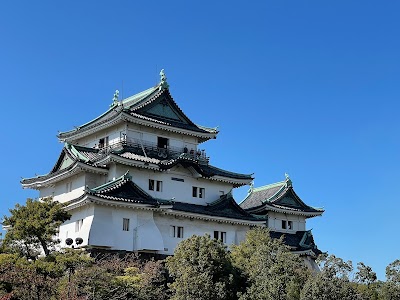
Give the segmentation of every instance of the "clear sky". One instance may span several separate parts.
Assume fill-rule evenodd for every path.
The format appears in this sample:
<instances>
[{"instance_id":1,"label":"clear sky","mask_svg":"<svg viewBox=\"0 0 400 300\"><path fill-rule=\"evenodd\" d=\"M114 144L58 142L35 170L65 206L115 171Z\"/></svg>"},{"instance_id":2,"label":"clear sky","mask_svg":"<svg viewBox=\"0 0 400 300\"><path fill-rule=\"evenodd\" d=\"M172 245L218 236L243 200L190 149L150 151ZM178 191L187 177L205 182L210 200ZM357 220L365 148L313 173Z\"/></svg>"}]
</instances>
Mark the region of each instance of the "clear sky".
<instances>
[{"instance_id":1,"label":"clear sky","mask_svg":"<svg viewBox=\"0 0 400 300\"><path fill-rule=\"evenodd\" d=\"M383 280L385 266L400 257L399 221L400 203L399 188L400 146L399 138L400 58L400 3L396 1L204 1L15 1L0 2L0 89L2 105L0 154L2 158L0 200L0 211L3 215L18 202L23 203L27 197L37 197L36 191L21 190L20 178L49 173L63 147L56 139L57 131L67 131L90 120L107 110L117 88L125 97L150 87L158 82L160 69L165 68L173 97L188 116L197 123L207 126L220 126L218 139L204 144L212 164L232 171L256 174L255 187L283 180L285 172L289 173L297 194L309 205L326 208L325 215L307 221L320 249L355 262L361 261L371 266ZM248 186L235 193L238 202L244 197Z\"/></svg>"}]
</instances>

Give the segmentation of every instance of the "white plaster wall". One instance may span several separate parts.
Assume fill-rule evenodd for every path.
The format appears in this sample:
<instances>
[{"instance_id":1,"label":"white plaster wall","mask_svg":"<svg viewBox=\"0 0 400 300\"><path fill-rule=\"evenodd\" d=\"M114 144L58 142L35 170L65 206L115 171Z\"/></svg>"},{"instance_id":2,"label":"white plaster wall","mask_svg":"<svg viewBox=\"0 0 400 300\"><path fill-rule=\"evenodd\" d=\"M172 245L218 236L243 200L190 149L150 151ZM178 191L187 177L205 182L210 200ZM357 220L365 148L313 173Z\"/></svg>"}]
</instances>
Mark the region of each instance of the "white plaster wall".
<instances>
[{"instance_id":1,"label":"white plaster wall","mask_svg":"<svg viewBox=\"0 0 400 300\"><path fill-rule=\"evenodd\" d=\"M106 182L108 182L114 180L119 177L123 175L126 171L120 174L117 169L118 169L116 164L114 163L110 163L108 166L109 170L107 176Z\"/></svg>"},{"instance_id":2,"label":"white plaster wall","mask_svg":"<svg viewBox=\"0 0 400 300\"><path fill-rule=\"evenodd\" d=\"M95 205L94 210L93 220L91 224L89 244L93 246L104 246L109 247L114 250L121 250L132 251L145 250L156 251L164 249L163 240L158 228L154 223L153 212L139 209L123 208L119 208L111 206L107 206ZM129 231L123 231L123 218L129 219Z\"/></svg>"},{"instance_id":3,"label":"white plaster wall","mask_svg":"<svg viewBox=\"0 0 400 300\"><path fill-rule=\"evenodd\" d=\"M302 231L306 230L306 224L305 217L303 216L279 213L270 211L268 214L268 227L274 230L278 231L289 232L293 233L297 231ZM291 221L293 222L293 226L292 230L286 229L282 229L282 220Z\"/></svg>"},{"instance_id":4,"label":"white plaster wall","mask_svg":"<svg viewBox=\"0 0 400 300\"><path fill-rule=\"evenodd\" d=\"M78 174L62 181L56 183L54 189L54 194L53 199L62 203L78 197L82 195L84 193L85 185L85 174ZM67 191L67 183L71 183L72 184L71 191Z\"/></svg>"},{"instance_id":5,"label":"white plaster wall","mask_svg":"<svg viewBox=\"0 0 400 300\"><path fill-rule=\"evenodd\" d=\"M65 244L66 238L71 238L74 240L74 244L76 247L75 240L78 236L83 239L83 243L79 246L84 246L88 245L90 231L92 226L93 219L94 213L94 205L86 206L77 209L73 211L70 211L71 215L71 219L65 222L60 226L59 237L61 241L61 247L70 247ZM76 231L76 221L80 220L83 219L82 228L78 231Z\"/></svg>"},{"instance_id":6,"label":"white plaster wall","mask_svg":"<svg viewBox=\"0 0 400 300\"><path fill-rule=\"evenodd\" d=\"M169 138L169 146L176 148L181 148L182 150L185 146L190 150L191 149L196 150L198 142L196 138L191 136L183 135L166 131L159 130L133 124L127 124L127 129L126 133L128 139L139 143L141 139L145 144L146 142L150 143L157 144L157 138L160 137Z\"/></svg>"},{"instance_id":7,"label":"white plaster wall","mask_svg":"<svg viewBox=\"0 0 400 300\"><path fill-rule=\"evenodd\" d=\"M193 178L193 175L186 169L180 166L175 167L168 171L162 172L144 169L139 169L122 165L117 165L115 176L116 178L123 175L128 169L132 177L132 181L153 197L164 199L170 199L174 198L174 201L205 205L218 199L222 193L227 194L234 186L231 184L199 178ZM162 181L162 192L152 191L148 190L149 179ZM192 197L192 188L193 186L205 188L205 198ZM184 180L184 182L173 180L170 178L179 178ZM108 179L112 179L110 175Z\"/></svg>"},{"instance_id":8,"label":"white plaster wall","mask_svg":"<svg viewBox=\"0 0 400 300\"><path fill-rule=\"evenodd\" d=\"M52 186L46 187L41 188L39 191L39 198L52 197L54 197L55 190L55 186L53 184Z\"/></svg>"},{"instance_id":9,"label":"white plaster wall","mask_svg":"<svg viewBox=\"0 0 400 300\"><path fill-rule=\"evenodd\" d=\"M165 249L158 253L169 255L173 254L174 250L179 242L192 236L193 235L200 235L209 234L213 239L214 231L219 231L226 232L226 245L237 244L244 239L246 233L250 228L249 226L239 225L235 225L210 221L197 220L171 216L159 213L154 215L155 222L162 235ZM179 238L171 236L171 226L179 226L183 227L183 238Z\"/></svg>"},{"instance_id":10,"label":"white plaster wall","mask_svg":"<svg viewBox=\"0 0 400 300\"><path fill-rule=\"evenodd\" d=\"M138 211L138 215L136 227L133 229L135 237L134 240L134 249L137 250L164 251L164 241L161 233L158 227L156 226L154 218L153 211L148 211L144 210L142 211Z\"/></svg>"},{"instance_id":11,"label":"white plaster wall","mask_svg":"<svg viewBox=\"0 0 400 300\"><path fill-rule=\"evenodd\" d=\"M107 179L108 178L104 175L97 174L93 173L86 173L85 176L85 186L87 186L90 188L94 188L106 183Z\"/></svg>"},{"instance_id":12,"label":"white plaster wall","mask_svg":"<svg viewBox=\"0 0 400 300\"><path fill-rule=\"evenodd\" d=\"M109 137L109 145L111 145L115 143L120 141L121 132L126 132L126 128L125 124L120 124L111 127L107 129L101 130L95 133L83 138L79 139L73 142L75 143L82 146L92 148L99 144L99 140L107 136Z\"/></svg>"}]
</instances>

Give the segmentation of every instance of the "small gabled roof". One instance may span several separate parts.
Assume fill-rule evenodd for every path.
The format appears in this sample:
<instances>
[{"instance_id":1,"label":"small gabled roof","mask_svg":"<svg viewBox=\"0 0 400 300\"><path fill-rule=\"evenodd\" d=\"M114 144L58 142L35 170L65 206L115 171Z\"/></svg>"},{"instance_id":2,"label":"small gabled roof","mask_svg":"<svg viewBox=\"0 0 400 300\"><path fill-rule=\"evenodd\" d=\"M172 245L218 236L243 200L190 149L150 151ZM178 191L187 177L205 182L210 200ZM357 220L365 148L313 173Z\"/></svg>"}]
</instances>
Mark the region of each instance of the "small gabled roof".
<instances>
[{"instance_id":1,"label":"small gabled roof","mask_svg":"<svg viewBox=\"0 0 400 300\"><path fill-rule=\"evenodd\" d=\"M284 181L256 188L251 187L247 196L240 204L241 207L251 213L256 214L264 214L269 210L281 212L294 213L292 214L301 213L309 217L313 216L320 215L325 211L322 209L316 208L309 206L303 202L293 189L292 182L288 176L285 181Z\"/></svg>"},{"instance_id":2,"label":"small gabled roof","mask_svg":"<svg viewBox=\"0 0 400 300\"><path fill-rule=\"evenodd\" d=\"M232 194L230 191L229 193L221 196L215 201L207 205L200 205L188 203L178 202L173 202L172 211L177 211L196 214L204 215L208 216L219 217L229 219L234 219L250 221L255 222L265 222L265 220L253 216L241 208L239 206L234 199Z\"/></svg>"},{"instance_id":3,"label":"small gabled roof","mask_svg":"<svg viewBox=\"0 0 400 300\"><path fill-rule=\"evenodd\" d=\"M48 174L40 175L30 178L25 178L21 180L22 188L36 188L47 185L71 176L74 174L83 170L88 170L102 174L107 174L108 170L102 166L96 166L91 159L98 156L98 149L85 148L65 143L63 148L56 163Z\"/></svg>"},{"instance_id":4,"label":"small gabled roof","mask_svg":"<svg viewBox=\"0 0 400 300\"><path fill-rule=\"evenodd\" d=\"M313 236L310 229L307 231L298 231L295 233L287 233L272 231L270 233L271 238L280 239L283 235L283 240L284 244L290 247L292 251L305 251L310 250L317 256L322 253L317 247L314 241Z\"/></svg>"},{"instance_id":5,"label":"small gabled roof","mask_svg":"<svg viewBox=\"0 0 400 300\"><path fill-rule=\"evenodd\" d=\"M89 133L126 120L150 126L178 132L182 130L187 133L191 131L191 135L198 136L201 142L216 137L218 132L217 128L210 128L198 125L193 122L187 117L174 100L171 95L166 80L165 74L163 74L160 83L153 87L118 102L118 92L114 97L113 102L108 110L98 117L72 130L58 134L58 138L62 141L70 141L77 137L84 136L85 132Z\"/></svg>"},{"instance_id":6,"label":"small gabled roof","mask_svg":"<svg viewBox=\"0 0 400 300\"><path fill-rule=\"evenodd\" d=\"M186 168L192 168L199 174L205 178L217 179L215 178L225 178L235 180L239 182L235 182L235 187L240 186L247 184L253 180L252 174L243 174L232 172L218 168L208 164L201 164L196 160L191 158L187 155L183 154L178 157L173 159L160 161L159 165L161 169L167 170L179 164Z\"/></svg>"},{"instance_id":7,"label":"small gabled roof","mask_svg":"<svg viewBox=\"0 0 400 300\"><path fill-rule=\"evenodd\" d=\"M129 171L120 177L114 180L102 185L92 189L88 189L86 192L87 194L99 197L107 200L127 202L142 204L147 204L156 206L159 205L159 201L155 199L148 194L132 181L132 177L130 176Z\"/></svg>"}]
</instances>

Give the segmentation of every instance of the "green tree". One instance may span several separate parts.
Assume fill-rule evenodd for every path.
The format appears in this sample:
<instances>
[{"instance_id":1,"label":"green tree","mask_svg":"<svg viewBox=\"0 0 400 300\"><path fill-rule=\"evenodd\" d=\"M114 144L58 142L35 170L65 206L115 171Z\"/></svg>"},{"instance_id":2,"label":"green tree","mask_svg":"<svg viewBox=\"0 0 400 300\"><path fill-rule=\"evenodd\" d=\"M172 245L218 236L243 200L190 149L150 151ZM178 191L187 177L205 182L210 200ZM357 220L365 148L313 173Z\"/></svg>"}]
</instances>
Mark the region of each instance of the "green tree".
<instances>
[{"instance_id":1,"label":"green tree","mask_svg":"<svg viewBox=\"0 0 400 300\"><path fill-rule=\"evenodd\" d=\"M301 287L307 279L309 271L305 266L300 257L291 253L288 247L284 245L282 239L271 239L268 228L257 228L249 231L246 235L246 239L237 246L233 246L231 255L234 265L241 270L247 278L247 288L245 292L240 294L240 299L252 299L257 300L272 299L276 300L299 299Z\"/></svg>"},{"instance_id":2,"label":"green tree","mask_svg":"<svg viewBox=\"0 0 400 300\"><path fill-rule=\"evenodd\" d=\"M215 239L211 239L209 235L199 236L194 236L178 244L173 256L167 258L165 266L174 280L174 282L169 285L173 295L171 299L175 300L198 299L196 300L221 299L235 299L236 293L234 288L235 278L235 272L233 268L226 248L221 241Z\"/></svg>"},{"instance_id":3,"label":"green tree","mask_svg":"<svg viewBox=\"0 0 400 300\"><path fill-rule=\"evenodd\" d=\"M368 266L361 262L357 263L357 271L355 275L355 281L354 285L358 292L361 298L367 300L378 300L378 294L379 284L377 284L377 276L370 266Z\"/></svg>"},{"instance_id":4,"label":"green tree","mask_svg":"<svg viewBox=\"0 0 400 300\"><path fill-rule=\"evenodd\" d=\"M316 299L327 300L357 300L362 299L352 283L348 280L353 269L352 262L350 261L345 262L344 260L333 255L330 255L320 260L320 264L321 272L309 277L301 292L300 300L312 300Z\"/></svg>"},{"instance_id":5,"label":"green tree","mask_svg":"<svg viewBox=\"0 0 400 300\"><path fill-rule=\"evenodd\" d=\"M11 216L4 216L3 224L9 227L3 242L5 246L18 251L30 259L36 259L38 255L38 250L41 248L46 256L50 255L51 251L59 241L55 237L58 231L59 226L65 221L70 219L70 214L63 209L63 205L49 198L40 201L27 199L26 205L16 204L15 208L10 210Z\"/></svg>"},{"instance_id":6,"label":"green tree","mask_svg":"<svg viewBox=\"0 0 400 300\"><path fill-rule=\"evenodd\" d=\"M400 300L400 260L398 259L390 263L386 268L386 281L383 286L382 288L381 295L381 299L388 300Z\"/></svg>"}]
</instances>

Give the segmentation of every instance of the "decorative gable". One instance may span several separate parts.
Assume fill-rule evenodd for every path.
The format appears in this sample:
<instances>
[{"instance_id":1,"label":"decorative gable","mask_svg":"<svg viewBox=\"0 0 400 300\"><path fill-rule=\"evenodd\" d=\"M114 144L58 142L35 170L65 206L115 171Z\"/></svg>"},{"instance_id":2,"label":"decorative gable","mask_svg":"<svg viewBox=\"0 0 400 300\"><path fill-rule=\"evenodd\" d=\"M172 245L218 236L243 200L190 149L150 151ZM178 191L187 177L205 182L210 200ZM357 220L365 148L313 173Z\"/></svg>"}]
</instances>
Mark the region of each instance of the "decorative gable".
<instances>
[{"instance_id":1,"label":"decorative gable","mask_svg":"<svg viewBox=\"0 0 400 300\"><path fill-rule=\"evenodd\" d=\"M75 162L67 155L66 154L61 164L58 169L59 170L61 170L67 168L73 164Z\"/></svg>"},{"instance_id":2,"label":"decorative gable","mask_svg":"<svg viewBox=\"0 0 400 300\"><path fill-rule=\"evenodd\" d=\"M153 116L160 117L173 120L179 122L181 122L187 124L189 123L172 107L171 106L164 98L163 100L158 103L144 112L145 113Z\"/></svg>"},{"instance_id":3,"label":"decorative gable","mask_svg":"<svg viewBox=\"0 0 400 300\"><path fill-rule=\"evenodd\" d=\"M286 196L280 200L276 202L276 204L286 206L297 208L302 208L303 206L295 199L289 196Z\"/></svg>"},{"instance_id":4,"label":"decorative gable","mask_svg":"<svg viewBox=\"0 0 400 300\"><path fill-rule=\"evenodd\" d=\"M185 124L193 124L183 113L177 106L174 102L168 95L169 94L164 93L160 98L153 102L149 105L144 107L140 112L141 114L149 116L158 119L168 120Z\"/></svg>"}]
</instances>

